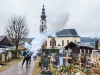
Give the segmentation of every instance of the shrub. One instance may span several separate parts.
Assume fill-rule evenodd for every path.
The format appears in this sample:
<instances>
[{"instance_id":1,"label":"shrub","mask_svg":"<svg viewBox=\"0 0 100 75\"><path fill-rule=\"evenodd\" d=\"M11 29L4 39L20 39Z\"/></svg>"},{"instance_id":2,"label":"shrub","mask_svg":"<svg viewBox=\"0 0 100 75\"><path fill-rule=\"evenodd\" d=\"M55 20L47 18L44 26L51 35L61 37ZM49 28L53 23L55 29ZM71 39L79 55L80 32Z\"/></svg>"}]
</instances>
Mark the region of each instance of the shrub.
<instances>
[{"instance_id":1,"label":"shrub","mask_svg":"<svg viewBox=\"0 0 100 75\"><path fill-rule=\"evenodd\" d=\"M12 57L14 60L15 56L15 52L16 54L15 50L10 50L12 54Z\"/></svg>"},{"instance_id":2,"label":"shrub","mask_svg":"<svg viewBox=\"0 0 100 75\"><path fill-rule=\"evenodd\" d=\"M21 59L21 57L17 57L17 59Z\"/></svg>"},{"instance_id":3,"label":"shrub","mask_svg":"<svg viewBox=\"0 0 100 75\"><path fill-rule=\"evenodd\" d=\"M41 62L40 60L39 65L41 68Z\"/></svg>"}]
</instances>

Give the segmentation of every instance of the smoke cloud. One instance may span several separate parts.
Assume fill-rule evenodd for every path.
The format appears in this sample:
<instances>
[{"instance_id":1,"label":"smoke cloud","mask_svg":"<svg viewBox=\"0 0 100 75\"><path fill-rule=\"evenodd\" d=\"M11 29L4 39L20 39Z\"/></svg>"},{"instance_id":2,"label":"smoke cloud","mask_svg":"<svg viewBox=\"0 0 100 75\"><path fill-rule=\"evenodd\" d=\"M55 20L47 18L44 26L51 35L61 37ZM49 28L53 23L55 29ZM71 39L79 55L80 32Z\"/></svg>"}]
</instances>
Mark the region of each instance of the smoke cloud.
<instances>
[{"instance_id":1,"label":"smoke cloud","mask_svg":"<svg viewBox=\"0 0 100 75\"><path fill-rule=\"evenodd\" d=\"M59 13L51 18L49 20L49 24L50 22L49 26L48 30L47 30L42 33L41 33L33 38L36 38L32 40L31 45L30 45L27 43L25 43L25 47L27 47L31 52L35 52L33 54L34 57L38 52L39 49L40 51L42 44L43 46L43 42L45 42L47 40L48 36L52 36L55 37L56 35L55 36L56 32L63 30L63 29L66 25L67 20L68 22L69 13L67 12L62 12L64 13Z\"/></svg>"},{"instance_id":2,"label":"smoke cloud","mask_svg":"<svg viewBox=\"0 0 100 75\"><path fill-rule=\"evenodd\" d=\"M67 11L59 13L52 17L49 21L50 25L49 26L49 30L55 33L59 31L63 30L66 25L67 20L68 22L69 13Z\"/></svg>"}]
</instances>

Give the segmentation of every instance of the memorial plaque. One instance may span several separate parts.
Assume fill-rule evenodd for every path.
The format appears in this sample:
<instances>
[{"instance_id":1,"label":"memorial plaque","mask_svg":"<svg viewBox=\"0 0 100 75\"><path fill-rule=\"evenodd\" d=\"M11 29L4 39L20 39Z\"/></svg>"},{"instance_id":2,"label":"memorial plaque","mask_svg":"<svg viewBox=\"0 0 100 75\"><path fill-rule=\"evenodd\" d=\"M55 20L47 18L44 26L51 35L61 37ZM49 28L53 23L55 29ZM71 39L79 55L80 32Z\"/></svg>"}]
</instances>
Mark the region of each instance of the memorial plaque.
<instances>
[{"instance_id":1,"label":"memorial plaque","mask_svg":"<svg viewBox=\"0 0 100 75\"><path fill-rule=\"evenodd\" d=\"M41 75L52 75L52 73L50 69L50 57L48 57L48 54L44 53L43 53L41 57L41 65L42 63L41 70Z\"/></svg>"},{"instance_id":2,"label":"memorial plaque","mask_svg":"<svg viewBox=\"0 0 100 75\"><path fill-rule=\"evenodd\" d=\"M42 62L42 67L46 67L44 68L48 69L48 65L50 64L50 58L46 56L42 56L41 60Z\"/></svg>"}]
</instances>

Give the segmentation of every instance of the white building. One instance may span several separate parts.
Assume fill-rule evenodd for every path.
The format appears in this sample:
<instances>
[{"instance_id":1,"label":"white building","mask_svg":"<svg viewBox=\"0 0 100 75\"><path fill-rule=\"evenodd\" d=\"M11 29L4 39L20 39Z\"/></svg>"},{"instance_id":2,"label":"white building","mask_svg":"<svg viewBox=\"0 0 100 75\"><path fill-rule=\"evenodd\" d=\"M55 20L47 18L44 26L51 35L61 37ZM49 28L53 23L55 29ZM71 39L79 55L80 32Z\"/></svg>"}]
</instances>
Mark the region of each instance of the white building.
<instances>
[{"instance_id":1,"label":"white building","mask_svg":"<svg viewBox=\"0 0 100 75\"><path fill-rule=\"evenodd\" d=\"M77 33L75 29L63 29L63 30L59 32L55 35L57 35L57 38L55 38L55 47L57 48L59 44L61 47L65 47L68 43L72 41L72 42L76 42L74 43L80 42L80 37ZM47 22L45 13L45 9L43 5L42 12L40 23L40 33L41 33L45 30L47 29ZM47 48L51 48L51 38L53 37L49 37L47 40Z\"/></svg>"}]
</instances>

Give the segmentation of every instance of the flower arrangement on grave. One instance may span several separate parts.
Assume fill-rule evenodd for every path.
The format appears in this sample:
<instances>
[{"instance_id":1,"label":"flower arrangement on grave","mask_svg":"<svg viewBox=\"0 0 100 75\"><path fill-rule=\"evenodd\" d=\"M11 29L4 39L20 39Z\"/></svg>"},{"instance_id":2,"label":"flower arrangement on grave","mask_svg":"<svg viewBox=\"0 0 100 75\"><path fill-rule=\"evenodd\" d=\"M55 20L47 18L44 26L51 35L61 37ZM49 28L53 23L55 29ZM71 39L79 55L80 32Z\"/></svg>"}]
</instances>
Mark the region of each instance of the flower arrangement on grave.
<instances>
[{"instance_id":1,"label":"flower arrangement on grave","mask_svg":"<svg viewBox=\"0 0 100 75\"><path fill-rule=\"evenodd\" d=\"M86 70L86 75L90 75L91 71L90 73L90 70Z\"/></svg>"},{"instance_id":2,"label":"flower arrangement on grave","mask_svg":"<svg viewBox=\"0 0 100 75\"><path fill-rule=\"evenodd\" d=\"M42 71L45 72L46 70L46 68L44 67L42 67Z\"/></svg>"},{"instance_id":3,"label":"flower arrangement on grave","mask_svg":"<svg viewBox=\"0 0 100 75\"><path fill-rule=\"evenodd\" d=\"M76 73L76 70L75 70L73 65L69 65L71 66L60 66L57 70L56 75L68 75L72 73Z\"/></svg>"},{"instance_id":4,"label":"flower arrangement on grave","mask_svg":"<svg viewBox=\"0 0 100 75\"><path fill-rule=\"evenodd\" d=\"M50 72L51 71L50 67L48 67L47 72Z\"/></svg>"},{"instance_id":5,"label":"flower arrangement on grave","mask_svg":"<svg viewBox=\"0 0 100 75\"><path fill-rule=\"evenodd\" d=\"M72 72L74 68L73 64L72 66L71 64L68 69L69 72Z\"/></svg>"},{"instance_id":6,"label":"flower arrangement on grave","mask_svg":"<svg viewBox=\"0 0 100 75\"><path fill-rule=\"evenodd\" d=\"M65 66L60 66L57 70L56 75L67 75L67 67Z\"/></svg>"},{"instance_id":7,"label":"flower arrangement on grave","mask_svg":"<svg viewBox=\"0 0 100 75\"><path fill-rule=\"evenodd\" d=\"M42 67L42 72L51 72L51 70L49 66L47 70L46 67Z\"/></svg>"}]
</instances>

